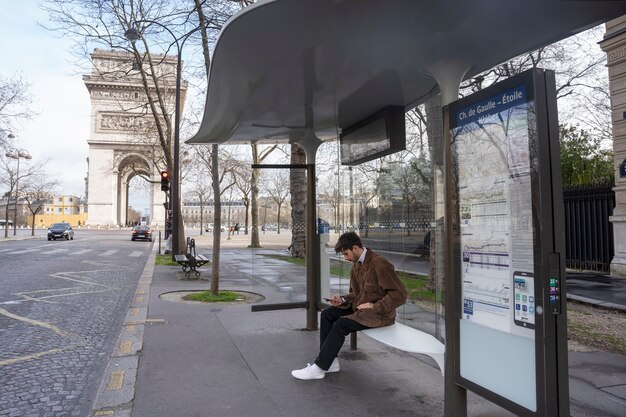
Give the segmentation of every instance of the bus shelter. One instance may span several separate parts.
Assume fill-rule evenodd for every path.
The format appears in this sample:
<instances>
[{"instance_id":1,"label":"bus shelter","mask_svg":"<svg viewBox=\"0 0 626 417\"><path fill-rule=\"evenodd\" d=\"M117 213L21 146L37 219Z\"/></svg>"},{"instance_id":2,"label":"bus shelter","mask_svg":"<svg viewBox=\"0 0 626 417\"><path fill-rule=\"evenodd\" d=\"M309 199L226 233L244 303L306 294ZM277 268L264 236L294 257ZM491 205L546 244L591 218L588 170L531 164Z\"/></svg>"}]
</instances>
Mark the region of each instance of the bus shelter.
<instances>
[{"instance_id":1,"label":"bus shelter","mask_svg":"<svg viewBox=\"0 0 626 417\"><path fill-rule=\"evenodd\" d=\"M560 172L558 166L558 140L553 73L535 70L493 88L458 101L460 83L506 60L557 41L626 13L626 1L547 1L483 0L463 2L433 0L384 2L372 0L271 0L258 2L235 15L224 28L216 44L210 72L204 118L198 133L187 142L193 144L296 143L306 150L306 166L292 167L307 170L307 248L319 248L323 228L318 228L315 187L316 150L326 142L340 140L343 165L354 165L401 149L404 138L403 113L438 95L443 107L435 176L441 197L432 222L443 243L436 254L437 278L446 296L443 305L445 334L436 335L445 345L445 416L465 416L467 388L518 414L528 416L569 416L565 331L565 300L562 225L552 220L559 213ZM508 243L512 234L525 244L499 251L479 252L482 245L507 246L507 242L481 242L478 247L460 231L475 230L480 210L503 210L520 214L506 221ZM497 157L485 151L480 158L470 156L489 117L502 120L505 114L517 129L512 137L507 130L501 138L507 150L501 174L476 174L476 164L497 163ZM320 250L307 250L307 327L315 328L322 294ZM483 264L504 273L496 303L489 304L471 296L485 289L477 270ZM508 198L494 203L475 205L474 200L485 192L467 193L487 181L500 184ZM491 357L478 349L487 339L494 352L511 352L497 357L501 364L488 363Z\"/></svg>"}]
</instances>

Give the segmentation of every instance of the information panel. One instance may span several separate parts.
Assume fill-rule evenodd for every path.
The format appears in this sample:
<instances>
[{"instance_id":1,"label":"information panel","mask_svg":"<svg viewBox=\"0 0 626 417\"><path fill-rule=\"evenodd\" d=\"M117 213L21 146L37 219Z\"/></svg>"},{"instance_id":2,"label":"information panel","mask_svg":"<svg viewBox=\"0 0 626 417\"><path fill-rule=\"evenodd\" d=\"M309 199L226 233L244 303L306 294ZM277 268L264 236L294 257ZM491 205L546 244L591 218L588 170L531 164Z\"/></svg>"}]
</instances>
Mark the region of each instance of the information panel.
<instances>
[{"instance_id":1,"label":"information panel","mask_svg":"<svg viewBox=\"0 0 626 417\"><path fill-rule=\"evenodd\" d=\"M535 318L536 310L534 272L534 243L532 181L533 165L531 148L536 140L536 118L532 85L521 81L516 85L490 88L476 101L466 100L457 106L450 105L450 127L452 171L459 211L459 225L458 246L460 253L460 288L459 357L461 377L533 412L537 410L537 398L535 340Z\"/></svg>"}]
</instances>

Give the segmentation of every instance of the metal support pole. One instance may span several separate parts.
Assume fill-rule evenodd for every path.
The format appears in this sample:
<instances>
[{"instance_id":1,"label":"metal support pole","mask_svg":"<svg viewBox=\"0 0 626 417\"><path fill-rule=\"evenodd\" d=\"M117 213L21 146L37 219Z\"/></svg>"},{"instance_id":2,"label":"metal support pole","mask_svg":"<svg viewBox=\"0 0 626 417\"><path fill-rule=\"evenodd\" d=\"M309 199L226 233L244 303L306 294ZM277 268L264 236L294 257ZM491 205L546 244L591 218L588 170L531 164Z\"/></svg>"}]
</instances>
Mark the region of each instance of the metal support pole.
<instances>
[{"instance_id":1,"label":"metal support pole","mask_svg":"<svg viewBox=\"0 0 626 417\"><path fill-rule=\"evenodd\" d=\"M315 164L307 164L307 193L306 222L306 263L307 285L307 330L318 330L318 318L317 314L318 302L320 298L320 272L319 235L317 231L316 196L316 187Z\"/></svg>"},{"instance_id":2,"label":"metal support pole","mask_svg":"<svg viewBox=\"0 0 626 417\"><path fill-rule=\"evenodd\" d=\"M444 168L446 194L445 232L446 242L445 281L444 285L445 293L445 327L444 400L444 417L467 417L467 390L454 382L455 371L457 367L455 355L459 341L459 335L458 331L460 314L457 300L460 292L460 278L454 275L455 268L454 263L455 258L454 247L454 227L461 227L454 220L456 204L453 204L452 199L459 196L453 195L451 173L451 153L448 133L444 132ZM449 113L443 112L443 127L448 126Z\"/></svg>"},{"instance_id":3,"label":"metal support pole","mask_svg":"<svg viewBox=\"0 0 626 417\"><path fill-rule=\"evenodd\" d=\"M13 236L16 236L17 218L18 213L17 208L18 204L19 190L18 186L19 182L19 174L20 156L19 152L16 151L17 157L17 171L16 175L15 192L14 216L13 232ZM6 228L9 225L5 225Z\"/></svg>"}]
</instances>

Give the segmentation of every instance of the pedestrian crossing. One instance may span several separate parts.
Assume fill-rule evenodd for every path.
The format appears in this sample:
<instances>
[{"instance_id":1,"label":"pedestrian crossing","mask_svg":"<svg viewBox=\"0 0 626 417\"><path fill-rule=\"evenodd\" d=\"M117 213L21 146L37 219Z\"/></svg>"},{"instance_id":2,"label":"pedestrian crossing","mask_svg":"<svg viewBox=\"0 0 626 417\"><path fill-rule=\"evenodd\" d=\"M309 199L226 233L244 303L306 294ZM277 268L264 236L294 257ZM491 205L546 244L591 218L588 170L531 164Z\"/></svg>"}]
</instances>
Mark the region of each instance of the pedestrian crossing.
<instances>
[{"instance_id":1,"label":"pedestrian crossing","mask_svg":"<svg viewBox=\"0 0 626 417\"><path fill-rule=\"evenodd\" d=\"M108 258L117 258L121 256L124 256L132 258L138 258L150 253L150 249L146 249L145 251L126 251L118 249L102 249L84 248L80 249L76 248L52 248L47 245L36 247L16 250L15 248L0 248L0 258L6 255L16 256L17 255L26 255L30 256L39 255L62 255L73 256L86 255L91 257Z\"/></svg>"}]
</instances>

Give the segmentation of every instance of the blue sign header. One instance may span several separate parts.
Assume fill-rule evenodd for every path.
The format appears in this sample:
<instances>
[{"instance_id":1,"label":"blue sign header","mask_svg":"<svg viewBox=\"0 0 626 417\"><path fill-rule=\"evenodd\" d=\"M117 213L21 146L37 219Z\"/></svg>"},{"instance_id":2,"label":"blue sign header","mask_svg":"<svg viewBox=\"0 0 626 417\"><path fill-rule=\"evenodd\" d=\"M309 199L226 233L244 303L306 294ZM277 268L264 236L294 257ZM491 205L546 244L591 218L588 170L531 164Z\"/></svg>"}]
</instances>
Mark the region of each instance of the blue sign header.
<instances>
[{"instance_id":1,"label":"blue sign header","mask_svg":"<svg viewBox=\"0 0 626 417\"><path fill-rule=\"evenodd\" d=\"M455 113L457 127L471 123L488 116L500 113L510 108L526 103L527 97L524 84L516 87L460 109Z\"/></svg>"}]
</instances>

